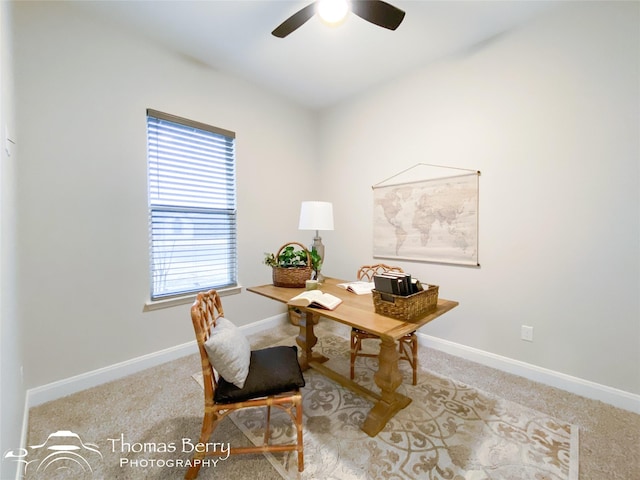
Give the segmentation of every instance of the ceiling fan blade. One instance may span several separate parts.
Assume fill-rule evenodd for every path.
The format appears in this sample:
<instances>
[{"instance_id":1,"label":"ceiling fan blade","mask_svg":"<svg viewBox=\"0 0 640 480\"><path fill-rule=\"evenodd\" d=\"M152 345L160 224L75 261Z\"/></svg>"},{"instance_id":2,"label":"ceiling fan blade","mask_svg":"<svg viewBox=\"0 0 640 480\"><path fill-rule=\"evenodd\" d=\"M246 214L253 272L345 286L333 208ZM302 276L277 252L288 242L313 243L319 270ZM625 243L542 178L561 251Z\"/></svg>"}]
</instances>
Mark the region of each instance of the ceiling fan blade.
<instances>
[{"instance_id":1,"label":"ceiling fan blade","mask_svg":"<svg viewBox=\"0 0 640 480\"><path fill-rule=\"evenodd\" d=\"M390 30L394 30L400 25L403 20L405 15L404 11L381 0L352 0L352 12L367 21L379 26Z\"/></svg>"},{"instance_id":2,"label":"ceiling fan blade","mask_svg":"<svg viewBox=\"0 0 640 480\"><path fill-rule=\"evenodd\" d=\"M297 29L310 19L315 13L315 2L308 5L294 14L272 31L272 35L281 38L285 37Z\"/></svg>"}]
</instances>

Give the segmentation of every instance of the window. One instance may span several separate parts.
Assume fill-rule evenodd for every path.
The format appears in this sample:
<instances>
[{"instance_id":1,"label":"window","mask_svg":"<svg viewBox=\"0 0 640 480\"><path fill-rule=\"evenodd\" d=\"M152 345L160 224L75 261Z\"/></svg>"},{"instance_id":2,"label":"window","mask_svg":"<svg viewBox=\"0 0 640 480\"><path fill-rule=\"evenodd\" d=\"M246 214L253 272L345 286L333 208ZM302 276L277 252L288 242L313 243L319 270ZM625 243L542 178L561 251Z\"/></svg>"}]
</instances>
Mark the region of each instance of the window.
<instances>
[{"instance_id":1,"label":"window","mask_svg":"<svg viewBox=\"0 0 640 480\"><path fill-rule=\"evenodd\" d=\"M219 289L237 285L235 150L235 133L149 109L147 110L148 184L150 233L151 300L157 300L187 294L213 288Z\"/></svg>"}]
</instances>

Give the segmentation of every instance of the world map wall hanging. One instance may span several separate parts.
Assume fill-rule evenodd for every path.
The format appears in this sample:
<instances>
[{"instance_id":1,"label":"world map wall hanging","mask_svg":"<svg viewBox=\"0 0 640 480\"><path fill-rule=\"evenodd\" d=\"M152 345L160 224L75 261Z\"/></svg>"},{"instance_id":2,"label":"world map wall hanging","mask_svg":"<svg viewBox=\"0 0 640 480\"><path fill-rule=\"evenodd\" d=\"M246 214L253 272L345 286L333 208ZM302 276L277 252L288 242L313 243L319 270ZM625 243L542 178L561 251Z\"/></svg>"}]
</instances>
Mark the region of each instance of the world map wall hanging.
<instances>
[{"instance_id":1,"label":"world map wall hanging","mask_svg":"<svg viewBox=\"0 0 640 480\"><path fill-rule=\"evenodd\" d=\"M463 169L423 164L419 164L372 187L374 200L373 211L373 257L478 266L479 177L481 172L464 169L467 173L458 173ZM390 180L408 172L417 167L428 167L434 177L389 184ZM448 174L442 175L442 169L446 169ZM434 173L434 169L439 169L439 174Z\"/></svg>"}]
</instances>

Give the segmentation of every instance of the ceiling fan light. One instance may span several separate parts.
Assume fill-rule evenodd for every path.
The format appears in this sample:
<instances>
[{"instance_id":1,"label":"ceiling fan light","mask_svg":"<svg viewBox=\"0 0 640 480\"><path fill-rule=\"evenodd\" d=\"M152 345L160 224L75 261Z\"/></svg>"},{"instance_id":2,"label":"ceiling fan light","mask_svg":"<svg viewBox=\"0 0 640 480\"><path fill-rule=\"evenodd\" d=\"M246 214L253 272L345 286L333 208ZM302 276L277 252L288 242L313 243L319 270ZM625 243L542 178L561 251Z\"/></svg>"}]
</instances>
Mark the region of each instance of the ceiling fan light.
<instances>
[{"instance_id":1,"label":"ceiling fan light","mask_svg":"<svg viewBox=\"0 0 640 480\"><path fill-rule=\"evenodd\" d=\"M325 23L331 25L336 25L344 21L350 10L350 6L347 0L318 0L316 4L316 11L321 20Z\"/></svg>"}]
</instances>

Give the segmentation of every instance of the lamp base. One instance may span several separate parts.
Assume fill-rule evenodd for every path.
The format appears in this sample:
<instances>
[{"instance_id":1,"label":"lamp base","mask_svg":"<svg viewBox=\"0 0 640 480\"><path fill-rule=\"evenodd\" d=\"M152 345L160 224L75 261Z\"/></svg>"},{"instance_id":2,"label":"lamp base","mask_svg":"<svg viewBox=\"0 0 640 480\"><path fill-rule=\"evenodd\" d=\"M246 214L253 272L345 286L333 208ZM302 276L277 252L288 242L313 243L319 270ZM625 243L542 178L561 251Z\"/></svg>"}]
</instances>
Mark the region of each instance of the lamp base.
<instances>
[{"instance_id":1,"label":"lamp base","mask_svg":"<svg viewBox=\"0 0 640 480\"><path fill-rule=\"evenodd\" d=\"M314 249L318 254L322 260L324 260L325 248L323 244L322 245L322 240L317 231L316 230L316 235L313 240L312 249Z\"/></svg>"},{"instance_id":2,"label":"lamp base","mask_svg":"<svg viewBox=\"0 0 640 480\"><path fill-rule=\"evenodd\" d=\"M319 256L321 260L320 266L324 262L325 254L325 248L319 235L318 231L316 231L316 234L313 240L312 249L316 251ZM324 280L324 276L320 273L321 267L316 272L316 279L321 284Z\"/></svg>"}]
</instances>

